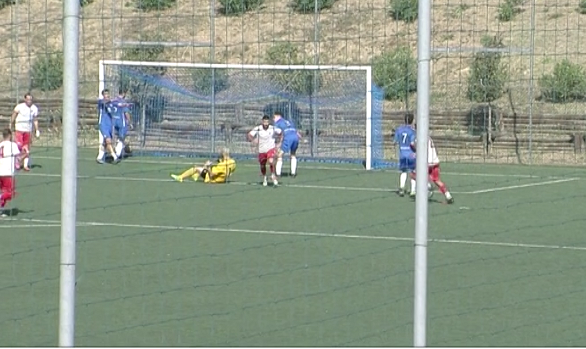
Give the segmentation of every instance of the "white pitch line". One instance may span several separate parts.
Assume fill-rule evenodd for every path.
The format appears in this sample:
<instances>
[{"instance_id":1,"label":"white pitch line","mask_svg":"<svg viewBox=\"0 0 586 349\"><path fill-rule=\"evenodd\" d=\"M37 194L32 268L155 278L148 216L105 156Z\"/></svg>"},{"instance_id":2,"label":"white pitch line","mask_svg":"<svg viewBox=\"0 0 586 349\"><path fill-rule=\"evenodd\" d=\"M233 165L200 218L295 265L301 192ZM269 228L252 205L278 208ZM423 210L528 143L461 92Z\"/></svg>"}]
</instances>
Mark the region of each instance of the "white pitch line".
<instances>
[{"instance_id":1,"label":"white pitch line","mask_svg":"<svg viewBox=\"0 0 586 349\"><path fill-rule=\"evenodd\" d=\"M567 182L579 180L579 178L566 178L568 179L563 179L547 181L517 185L508 186L504 187L500 187L473 191L467 194L478 194L495 192L500 191L511 190L530 187L541 186Z\"/></svg>"},{"instance_id":2,"label":"white pitch line","mask_svg":"<svg viewBox=\"0 0 586 349\"><path fill-rule=\"evenodd\" d=\"M546 178L550 179L561 178L558 176L550 176L542 177L533 175L513 174L492 174L478 173L456 172L442 172L442 174L456 176L490 177L501 178ZM126 159L122 162L139 163L161 165L192 165L195 161L163 161L165 160L158 161L148 160ZM312 170L345 171L353 171L366 172L366 170L362 168L349 168L339 167L317 166L311 165L303 169ZM38 159L61 160L61 157L45 156L40 156L34 156ZM241 164L238 166L247 167L258 167L258 165L248 164ZM93 162L95 162L95 159L81 158L78 160ZM186 159L180 157L177 159Z\"/></svg>"},{"instance_id":3,"label":"white pitch line","mask_svg":"<svg viewBox=\"0 0 586 349\"><path fill-rule=\"evenodd\" d=\"M352 234L319 233L313 232L289 231L263 230L228 228L206 227L192 227L174 226L154 225L132 224L97 222L79 222L78 224L88 227L112 227L125 228L150 229L208 232L241 233L252 234L282 236L300 236L365 240L380 240L393 241L414 242L413 238L390 236L358 235ZM449 239L428 239L429 242L449 244L479 245L484 246L514 247L518 248L572 250L579 251L586 251L586 247L578 246L572 246L537 244L515 243ZM27 222L48 223L56 224L61 222L54 220L32 219L23 219L19 221Z\"/></svg>"},{"instance_id":4,"label":"white pitch line","mask_svg":"<svg viewBox=\"0 0 586 349\"><path fill-rule=\"evenodd\" d=\"M366 187L327 186L314 185L292 184L282 184L281 186L285 187L307 189L335 190L344 191L381 192L393 193L397 191L395 189ZM530 187L567 182L581 179L579 178L570 178L568 179L563 179L541 182L501 187L472 191L466 191L460 192L456 191L452 192L454 194L463 195L470 195L479 194ZM157 182L175 183L172 179L154 178L132 177L98 176L89 176L79 175L77 179L91 179L96 180L119 181ZM60 178L61 174L31 173L22 173L21 176L30 176L49 177ZM257 186L260 184L247 182L237 182L233 181L228 184L230 185L249 186Z\"/></svg>"},{"instance_id":5,"label":"white pitch line","mask_svg":"<svg viewBox=\"0 0 586 349\"><path fill-rule=\"evenodd\" d=\"M6 225L0 224L0 229L8 229L23 228L44 228L55 227L59 227L62 225L60 224L53 223L51 224L20 224ZM1 219L0 221L6 220L11 221L16 221L13 219L8 218L6 219Z\"/></svg>"}]
</instances>

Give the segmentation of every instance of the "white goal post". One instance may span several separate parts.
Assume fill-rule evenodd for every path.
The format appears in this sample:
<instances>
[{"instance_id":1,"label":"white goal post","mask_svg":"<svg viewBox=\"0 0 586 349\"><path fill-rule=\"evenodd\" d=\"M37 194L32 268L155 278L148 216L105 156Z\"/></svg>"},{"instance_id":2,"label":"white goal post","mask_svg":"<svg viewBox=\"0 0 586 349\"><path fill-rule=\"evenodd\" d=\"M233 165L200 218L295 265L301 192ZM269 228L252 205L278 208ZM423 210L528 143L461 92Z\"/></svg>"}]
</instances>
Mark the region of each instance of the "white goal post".
<instances>
[{"instance_id":1,"label":"white goal post","mask_svg":"<svg viewBox=\"0 0 586 349\"><path fill-rule=\"evenodd\" d=\"M209 120L206 125L210 133L197 129L203 136L196 136L198 144L206 144L204 148L191 148L212 152L225 141L218 137L219 130L217 122L221 113L225 113L225 107L219 108L220 104L244 103L288 100L301 105L312 104L308 106L307 119L311 145L311 150L298 156L310 161L314 159L321 162L344 162L337 160L345 158L360 160L368 171L375 168L376 161L373 157L382 159L382 136L374 143L381 148L381 154L373 154L373 86L371 66L303 65L265 65L156 62L113 60L100 60L99 65L99 93L106 88L116 91L122 87L124 73L134 81L140 81L140 86L153 86L150 98L164 101L166 107L180 100L191 100L208 105ZM145 152L149 150L157 152L156 148L176 150L163 142L149 142L154 137L160 139L166 136L155 136L154 123L146 125L143 107L140 131L143 135ZM305 88L306 80L299 84L299 75L313 76L313 91L287 91L288 86L278 87L269 84L269 80L281 82L291 80ZM324 123L324 116L317 113L321 109L338 109L328 113L336 115L324 127L332 127L338 134L330 136L326 128L322 134L316 125ZM182 118L165 117L171 110L164 110L157 120L170 123L175 122L190 131L187 114ZM211 85L198 91L191 87L195 75L208 78L199 80ZM351 116L344 118L352 113L363 114L361 124L349 122ZM224 84L230 86L224 91L218 91L219 79L234 79ZM362 106L344 106L346 100ZM380 103L378 122L382 117L382 97ZM359 133L364 144L355 145ZM130 91L130 99L137 97ZM260 119L260 109L255 119ZM355 125L355 130L349 129Z\"/></svg>"}]
</instances>

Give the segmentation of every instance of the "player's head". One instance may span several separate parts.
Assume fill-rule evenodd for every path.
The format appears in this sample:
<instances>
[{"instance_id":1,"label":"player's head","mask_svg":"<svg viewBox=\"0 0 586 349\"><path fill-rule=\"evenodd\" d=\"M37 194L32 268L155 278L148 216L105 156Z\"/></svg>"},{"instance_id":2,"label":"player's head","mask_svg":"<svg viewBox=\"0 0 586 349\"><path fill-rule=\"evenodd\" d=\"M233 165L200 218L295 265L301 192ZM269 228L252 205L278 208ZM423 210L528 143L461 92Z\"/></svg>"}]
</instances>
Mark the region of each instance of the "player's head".
<instances>
[{"instance_id":1,"label":"player's head","mask_svg":"<svg viewBox=\"0 0 586 349\"><path fill-rule=\"evenodd\" d=\"M414 126L414 114L409 112L410 113L406 113L404 118L405 124Z\"/></svg>"},{"instance_id":2,"label":"player's head","mask_svg":"<svg viewBox=\"0 0 586 349\"><path fill-rule=\"evenodd\" d=\"M110 91L107 89L103 89L101 95L102 93L102 96L105 101L109 101L110 99Z\"/></svg>"},{"instance_id":3,"label":"player's head","mask_svg":"<svg viewBox=\"0 0 586 349\"><path fill-rule=\"evenodd\" d=\"M273 121L276 122L282 118L282 116L281 112L277 111L276 110L273 114Z\"/></svg>"},{"instance_id":4,"label":"player's head","mask_svg":"<svg viewBox=\"0 0 586 349\"><path fill-rule=\"evenodd\" d=\"M262 119L262 125L265 130L268 129L270 123L270 119L268 115L264 115Z\"/></svg>"},{"instance_id":5,"label":"player's head","mask_svg":"<svg viewBox=\"0 0 586 349\"><path fill-rule=\"evenodd\" d=\"M26 105L30 107L31 106L33 102L33 98L31 94L30 93L26 93L24 96L24 100Z\"/></svg>"},{"instance_id":6,"label":"player's head","mask_svg":"<svg viewBox=\"0 0 586 349\"><path fill-rule=\"evenodd\" d=\"M6 140L11 140L12 136L11 130L7 128L3 130L3 140L8 141Z\"/></svg>"},{"instance_id":7,"label":"player's head","mask_svg":"<svg viewBox=\"0 0 586 349\"><path fill-rule=\"evenodd\" d=\"M119 96L125 98L123 97L127 97L126 96L127 91L125 89L121 88L120 88L118 92L118 94Z\"/></svg>"}]
</instances>

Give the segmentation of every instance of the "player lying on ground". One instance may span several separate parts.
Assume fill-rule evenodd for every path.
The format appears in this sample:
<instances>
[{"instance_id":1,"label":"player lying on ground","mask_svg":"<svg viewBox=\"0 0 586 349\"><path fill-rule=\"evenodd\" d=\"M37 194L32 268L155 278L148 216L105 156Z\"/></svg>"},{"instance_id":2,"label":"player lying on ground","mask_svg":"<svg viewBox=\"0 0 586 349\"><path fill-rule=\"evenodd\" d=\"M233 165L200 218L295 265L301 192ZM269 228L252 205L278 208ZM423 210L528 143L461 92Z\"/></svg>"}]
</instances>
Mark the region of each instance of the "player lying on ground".
<instances>
[{"instance_id":1,"label":"player lying on ground","mask_svg":"<svg viewBox=\"0 0 586 349\"><path fill-rule=\"evenodd\" d=\"M20 153L18 145L12 141L12 133L9 129L5 129L2 133L3 140L0 143L0 192L1 190L0 199L0 208L3 209L8 201L12 199L15 193L15 184L14 177L16 165L19 161ZM5 215L2 211L2 216L6 216Z\"/></svg>"},{"instance_id":2,"label":"player lying on ground","mask_svg":"<svg viewBox=\"0 0 586 349\"><path fill-rule=\"evenodd\" d=\"M398 193L402 197L405 193L406 182L409 174L415 171L416 166L415 153L413 150L415 147L416 132L413 125L414 121L414 115L408 112L405 116L405 122L406 123L396 128L394 142L399 145L399 168L400 172L399 187ZM411 178L411 191L415 193L415 181Z\"/></svg>"},{"instance_id":3,"label":"player lying on ground","mask_svg":"<svg viewBox=\"0 0 586 349\"><path fill-rule=\"evenodd\" d=\"M15 142L19 145L19 149L22 154L23 168L26 172L30 170L30 164L31 136L34 127L36 139L40 137L40 134L38 122L38 108L33 102L32 94L28 93L24 95L24 102L17 105L14 109L11 118L11 126L15 131ZM16 168L20 169L20 163L16 163Z\"/></svg>"},{"instance_id":4,"label":"player lying on ground","mask_svg":"<svg viewBox=\"0 0 586 349\"><path fill-rule=\"evenodd\" d=\"M454 203L454 199L448 190L445 184L441 181L440 174L440 161L438 156L436 150L433 140L429 136L428 143L428 168L429 182L435 184L439 189L441 193L446 197L447 203L451 204ZM411 176L414 181L416 178L416 173L412 171ZM415 198L415 190L412 188L411 196ZM430 189L430 195L432 192Z\"/></svg>"},{"instance_id":5,"label":"player lying on ground","mask_svg":"<svg viewBox=\"0 0 586 349\"><path fill-rule=\"evenodd\" d=\"M263 186L267 186L267 171L266 166L268 161L270 167L271 179L274 185L278 185L278 181L275 172L274 163L275 149L276 145L275 140L275 129L270 123L268 115L264 115L261 124L253 128L247 135L247 139L252 143L257 145L258 159L260 166L261 174L263 178Z\"/></svg>"},{"instance_id":6,"label":"player lying on ground","mask_svg":"<svg viewBox=\"0 0 586 349\"><path fill-rule=\"evenodd\" d=\"M111 102L110 97L109 90L105 89L102 92L102 98L99 104L99 131L101 144L99 150L96 161L101 164L104 164L105 148L113 158L113 163L117 164L120 160L113 146L113 119L112 115L114 108Z\"/></svg>"},{"instance_id":7,"label":"player lying on ground","mask_svg":"<svg viewBox=\"0 0 586 349\"><path fill-rule=\"evenodd\" d=\"M216 163L208 161L202 166L194 166L179 175L171 174L171 177L178 182L183 182L184 179L191 178L195 181L203 179L204 183L226 183L228 178L235 172L236 168L235 160L230 157L229 149L225 148L221 151Z\"/></svg>"},{"instance_id":8,"label":"player lying on ground","mask_svg":"<svg viewBox=\"0 0 586 349\"><path fill-rule=\"evenodd\" d=\"M280 112L275 112L273 118L276 135L278 135L277 147L276 175L281 176L283 160L282 159L284 154L289 153L290 155L290 175L294 178L297 174L297 164L296 153L301 135L291 121L284 119Z\"/></svg>"}]
</instances>

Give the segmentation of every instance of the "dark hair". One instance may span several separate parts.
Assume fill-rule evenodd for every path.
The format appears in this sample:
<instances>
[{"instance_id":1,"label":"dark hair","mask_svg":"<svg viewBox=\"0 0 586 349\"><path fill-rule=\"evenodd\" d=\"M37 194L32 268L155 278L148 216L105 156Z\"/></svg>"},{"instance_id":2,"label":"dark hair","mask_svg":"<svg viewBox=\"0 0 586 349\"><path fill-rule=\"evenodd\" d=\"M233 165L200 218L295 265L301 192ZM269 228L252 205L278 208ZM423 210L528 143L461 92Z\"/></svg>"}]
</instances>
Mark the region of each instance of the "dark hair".
<instances>
[{"instance_id":1,"label":"dark hair","mask_svg":"<svg viewBox=\"0 0 586 349\"><path fill-rule=\"evenodd\" d=\"M282 116L282 113L280 111L276 111L272 114L275 116Z\"/></svg>"},{"instance_id":2,"label":"dark hair","mask_svg":"<svg viewBox=\"0 0 586 349\"><path fill-rule=\"evenodd\" d=\"M410 113L406 113L404 119L406 124L411 125L413 124L414 120L414 114L409 112Z\"/></svg>"},{"instance_id":3,"label":"dark hair","mask_svg":"<svg viewBox=\"0 0 586 349\"><path fill-rule=\"evenodd\" d=\"M32 94L28 92L24 95L24 99L28 98L26 97L31 97L32 99Z\"/></svg>"},{"instance_id":4,"label":"dark hair","mask_svg":"<svg viewBox=\"0 0 586 349\"><path fill-rule=\"evenodd\" d=\"M10 129L4 129L3 132L3 138L5 138L5 139L10 137L12 133Z\"/></svg>"},{"instance_id":5,"label":"dark hair","mask_svg":"<svg viewBox=\"0 0 586 349\"><path fill-rule=\"evenodd\" d=\"M103 96L105 93L109 93L109 89L103 89L101 93Z\"/></svg>"},{"instance_id":6,"label":"dark hair","mask_svg":"<svg viewBox=\"0 0 586 349\"><path fill-rule=\"evenodd\" d=\"M271 118L267 115L264 115L262 118L262 120L268 120Z\"/></svg>"},{"instance_id":7,"label":"dark hair","mask_svg":"<svg viewBox=\"0 0 586 349\"><path fill-rule=\"evenodd\" d=\"M125 94L127 92L126 89L120 88L119 91L119 95Z\"/></svg>"}]
</instances>

